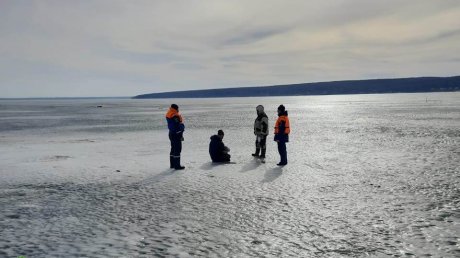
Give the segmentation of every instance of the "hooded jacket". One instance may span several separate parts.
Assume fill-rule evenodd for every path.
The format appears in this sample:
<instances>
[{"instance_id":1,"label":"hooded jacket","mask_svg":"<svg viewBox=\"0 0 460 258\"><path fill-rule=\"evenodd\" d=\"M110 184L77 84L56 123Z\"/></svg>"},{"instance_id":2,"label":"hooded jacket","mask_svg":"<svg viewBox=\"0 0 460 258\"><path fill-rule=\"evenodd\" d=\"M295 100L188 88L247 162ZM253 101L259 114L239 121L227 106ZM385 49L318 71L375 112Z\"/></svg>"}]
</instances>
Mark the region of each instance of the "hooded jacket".
<instances>
[{"instance_id":1,"label":"hooded jacket","mask_svg":"<svg viewBox=\"0 0 460 258\"><path fill-rule=\"evenodd\" d=\"M169 109L165 116L167 121L169 132L170 137L181 139L182 138L185 127L183 123L183 119L182 117L177 110L173 108L169 108Z\"/></svg>"},{"instance_id":2,"label":"hooded jacket","mask_svg":"<svg viewBox=\"0 0 460 258\"><path fill-rule=\"evenodd\" d=\"M289 142L290 125L287 111L283 111L279 116L275 124L275 135L274 139L275 141L284 142Z\"/></svg>"},{"instance_id":3,"label":"hooded jacket","mask_svg":"<svg viewBox=\"0 0 460 258\"><path fill-rule=\"evenodd\" d=\"M221 138L217 135L214 135L210 137L210 139L211 141L209 145L209 153L211 157L212 160L218 160L222 155L228 151L228 149L224 144Z\"/></svg>"},{"instance_id":4,"label":"hooded jacket","mask_svg":"<svg viewBox=\"0 0 460 258\"><path fill-rule=\"evenodd\" d=\"M258 136L264 136L268 135L268 118L264 111L260 112L258 112L258 116L255 120L254 125L254 134Z\"/></svg>"}]
</instances>

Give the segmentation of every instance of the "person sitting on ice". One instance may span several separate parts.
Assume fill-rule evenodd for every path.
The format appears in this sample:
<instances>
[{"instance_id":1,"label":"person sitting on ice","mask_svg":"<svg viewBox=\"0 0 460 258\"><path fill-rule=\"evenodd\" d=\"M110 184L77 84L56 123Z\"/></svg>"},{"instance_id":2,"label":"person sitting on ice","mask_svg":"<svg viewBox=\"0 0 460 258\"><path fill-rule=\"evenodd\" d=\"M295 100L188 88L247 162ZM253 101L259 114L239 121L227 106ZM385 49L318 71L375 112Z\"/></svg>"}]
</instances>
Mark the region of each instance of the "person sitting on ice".
<instances>
[{"instance_id":1,"label":"person sitting on ice","mask_svg":"<svg viewBox=\"0 0 460 258\"><path fill-rule=\"evenodd\" d=\"M224 136L224 132L221 130L219 130L217 135L214 135L210 137L211 141L209 145L209 151L211 158L213 162L230 162L230 158L231 156L227 153L231 150L226 146L225 146L222 140L223 140Z\"/></svg>"}]
</instances>

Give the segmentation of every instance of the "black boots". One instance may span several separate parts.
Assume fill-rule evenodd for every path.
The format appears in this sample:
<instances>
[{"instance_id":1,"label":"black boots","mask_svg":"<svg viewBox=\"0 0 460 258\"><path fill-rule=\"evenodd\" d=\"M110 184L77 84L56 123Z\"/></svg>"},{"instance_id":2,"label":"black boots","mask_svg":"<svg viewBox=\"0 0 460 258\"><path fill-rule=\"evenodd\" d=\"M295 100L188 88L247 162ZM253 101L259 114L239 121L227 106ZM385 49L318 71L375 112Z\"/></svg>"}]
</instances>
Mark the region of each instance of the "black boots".
<instances>
[{"instance_id":1,"label":"black boots","mask_svg":"<svg viewBox=\"0 0 460 258\"><path fill-rule=\"evenodd\" d=\"M266 149L265 148L261 150L261 153L260 158L259 156L261 162L264 163L265 163L265 157Z\"/></svg>"},{"instance_id":2,"label":"black boots","mask_svg":"<svg viewBox=\"0 0 460 258\"><path fill-rule=\"evenodd\" d=\"M266 149L264 149L256 148L256 152L253 154L252 155L253 157L264 158L265 158ZM258 154L261 152L261 155Z\"/></svg>"},{"instance_id":3,"label":"black boots","mask_svg":"<svg viewBox=\"0 0 460 258\"><path fill-rule=\"evenodd\" d=\"M267 149L262 149L261 152L260 158L264 159L265 158L266 150Z\"/></svg>"},{"instance_id":4,"label":"black boots","mask_svg":"<svg viewBox=\"0 0 460 258\"><path fill-rule=\"evenodd\" d=\"M256 148L256 152L253 154L252 155L253 157L260 158L262 163L265 163L265 157L266 149ZM261 152L261 155L258 154Z\"/></svg>"},{"instance_id":5,"label":"black boots","mask_svg":"<svg viewBox=\"0 0 460 258\"><path fill-rule=\"evenodd\" d=\"M181 165L180 164L180 158L181 157L177 158L170 157L170 168L174 168L176 170L181 170L185 169L185 167Z\"/></svg>"},{"instance_id":6,"label":"black boots","mask_svg":"<svg viewBox=\"0 0 460 258\"><path fill-rule=\"evenodd\" d=\"M259 157L260 148L256 148L256 152L253 154L251 155L254 157Z\"/></svg>"}]
</instances>

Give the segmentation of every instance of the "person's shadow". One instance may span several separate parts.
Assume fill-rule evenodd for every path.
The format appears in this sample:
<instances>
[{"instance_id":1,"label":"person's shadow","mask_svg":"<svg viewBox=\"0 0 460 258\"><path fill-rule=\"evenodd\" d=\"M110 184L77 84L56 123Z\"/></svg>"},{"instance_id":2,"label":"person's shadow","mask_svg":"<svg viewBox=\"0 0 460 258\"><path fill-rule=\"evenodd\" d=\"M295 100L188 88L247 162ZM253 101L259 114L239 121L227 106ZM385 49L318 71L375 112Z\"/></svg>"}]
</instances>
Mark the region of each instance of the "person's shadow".
<instances>
[{"instance_id":1,"label":"person's shadow","mask_svg":"<svg viewBox=\"0 0 460 258\"><path fill-rule=\"evenodd\" d=\"M173 169L168 169L161 172L159 173L148 177L143 180L140 184L141 185L149 185L156 182L160 181L165 178L174 174L178 172L177 171Z\"/></svg>"},{"instance_id":2,"label":"person's shadow","mask_svg":"<svg viewBox=\"0 0 460 258\"><path fill-rule=\"evenodd\" d=\"M255 169L260 166L260 162L258 160L254 159L255 160L252 160L248 163L243 166L240 171L241 172L247 172Z\"/></svg>"},{"instance_id":3,"label":"person's shadow","mask_svg":"<svg viewBox=\"0 0 460 258\"><path fill-rule=\"evenodd\" d=\"M275 168L274 168L267 170L264 176L264 179L260 182L264 183L268 183L272 182L278 178L282 175L283 168L281 167L277 167Z\"/></svg>"},{"instance_id":4,"label":"person's shadow","mask_svg":"<svg viewBox=\"0 0 460 258\"><path fill-rule=\"evenodd\" d=\"M208 162L206 163L201 166L200 165L200 169L205 170L212 170L214 167L221 166L229 164L236 164L233 162Z\"/></svg>"},{"instance_id":5,"label":"person's shadow","mask_svg":"<svg viewBox=\"0 0 460 258\"><path fill-rule=\"evenodd\" d=\"M215 166L213 162L208 162L204 164L200 167L200 169L205 170L213 170L211 169Z\"/></svg>"}]
</instances>

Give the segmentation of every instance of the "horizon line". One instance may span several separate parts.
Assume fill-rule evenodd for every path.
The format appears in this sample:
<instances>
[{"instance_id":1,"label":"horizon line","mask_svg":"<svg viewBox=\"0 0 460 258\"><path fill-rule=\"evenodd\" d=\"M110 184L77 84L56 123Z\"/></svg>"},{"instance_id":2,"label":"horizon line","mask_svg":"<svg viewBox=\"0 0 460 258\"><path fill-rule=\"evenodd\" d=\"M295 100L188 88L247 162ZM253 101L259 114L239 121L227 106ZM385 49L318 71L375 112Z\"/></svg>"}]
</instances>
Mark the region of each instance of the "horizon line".
<instances>
[{"instance_id":1,"label":"horizon line","mask_svg":"<svg viewBox=\"0 0 460 258\"><path fill-rule=\"evenodd\" d=\"M340 82L363 81L386 80L408 79L423 78L446 78L459 77L460 75L454 75L450 76L428 76L406 77L380 78L368 79L349 79L339 80L323 81L305 82L286 84L259 85L257 86L242 86L232 87L214 88L198 89L180 90L174 91L154 92L150 93L138 94L130 96L107 96L103 97L99 96L85 96L87 97L80 96L76 96L72 97L68 96L46 97L0 97L0 100L34 100L57 99L118 99L131 98L142 95L151 94L173 93L184 92L202 91L213 90L223 90L234 89L249 88L268 87L285 86L307 84L314 84L323 83ZM335 95L344 95L342 94L332 94Z\"/></svg>"}]
</instances>

